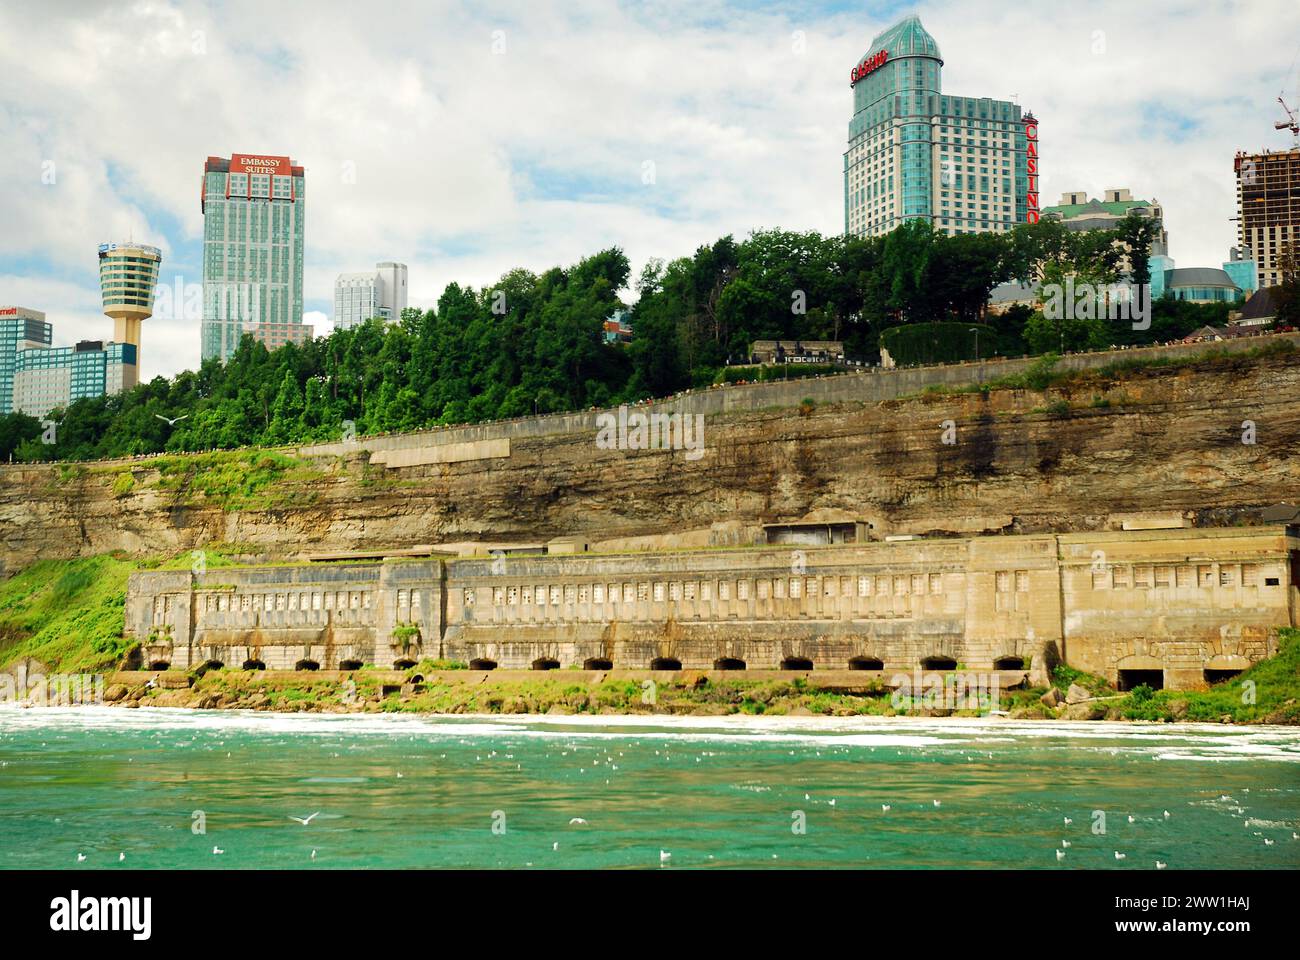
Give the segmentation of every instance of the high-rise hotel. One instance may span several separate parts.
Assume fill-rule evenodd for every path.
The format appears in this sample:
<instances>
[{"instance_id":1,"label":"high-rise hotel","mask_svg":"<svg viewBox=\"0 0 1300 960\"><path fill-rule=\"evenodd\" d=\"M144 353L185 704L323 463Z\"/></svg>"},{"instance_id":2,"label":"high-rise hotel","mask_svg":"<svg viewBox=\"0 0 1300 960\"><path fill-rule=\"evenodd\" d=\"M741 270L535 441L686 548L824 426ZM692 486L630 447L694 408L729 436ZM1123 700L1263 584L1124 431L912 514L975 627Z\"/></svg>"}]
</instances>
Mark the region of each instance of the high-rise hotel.
<instances>
[{"instance_id":1,"label":"high-rise hotel","mask_svg":"<svg viewBox=\"0 0 1300 960\"><path fill-rule=\"evenodd\" d=\"M924 219L942 234L1001 232L1038 218L1037 121L1012 102L943 94L941 83L942 58L936 42L914 14L899 21L875 38L868 52L850 71L854 108L844 160L845 233L856 236L879 236L912 219Z\"/></svg>"},{"instance_id":2,"label":"high-rise hotel","mask_svg":"<svg viewBox=\"0 0 1300 960\"><path fill-rule=\"evenodd\" d=\"M274 348L288 342L303 342L311 338L312 327L303 323L304 169L283 156L236 154L229 159L208 157L202 181L201 208L204 214L203 315L201 334L201 358L230 358L245 332Z\"/></svg>"}]
</instances>

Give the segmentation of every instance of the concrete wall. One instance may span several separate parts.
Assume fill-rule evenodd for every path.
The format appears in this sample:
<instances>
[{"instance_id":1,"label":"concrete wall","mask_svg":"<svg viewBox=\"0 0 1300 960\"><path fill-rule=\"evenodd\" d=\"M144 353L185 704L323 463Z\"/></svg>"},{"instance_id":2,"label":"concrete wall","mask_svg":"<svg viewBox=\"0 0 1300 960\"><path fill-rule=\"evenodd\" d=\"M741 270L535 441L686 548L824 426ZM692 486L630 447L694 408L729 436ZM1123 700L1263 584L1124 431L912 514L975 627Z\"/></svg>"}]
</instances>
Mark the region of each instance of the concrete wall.
<instances>
[{"instance_id":1,"label":"concrete wall","mask_svg":"<svg viewBox=\"0 0 1300 960\"><path fill-rule=\"evenodd\" d=\"M1001 658L1028 658L1054 643L1069 664L1121 682L1127 670L1162 669L1167 687L1201 686L1205 669L1237 670L1273 652L1277 628L1296 624L1300 538L1283 527L937 539L792 549L775 547L643 554L554 556L221 569L201 575L159 570L133 575L128 593L126 634L144 643L146 662L186 667L212 660L236 667L251 659L282 670L308 659L329 670L357 660L385 667L426 657L491 662L503 668L527 668L548 659L564 667L607 661L617 667L648 667L656 659L672 659L689 669L707 669L723 658L742 660L748 668L775 669L796 657L822 669L846 669L854 658L878 659L888 671L908 671L927 658L944 656L972 669L993 670ZM395 635L402 624L418 624L419 640L403 647Z\"/></svg>"},{"instance_id":2,"label":"concrete wall","mask_svg":"<svg viewBox=\"0 0 1300 960\"><path fill-rule=\"evenodd\" d=\"M358 564L273 566L214 569L202 574L179 571L155 571L133 574L128 585L125 635L142 643L142 665L166 663L175 669L186 669L210 661L237 668L253 660L270 669L293 669L306 660L330 670L351 661L391 666L394 662L436 656L442 620L442 572L439 560ZM395 638L395 631L402 626L419 628L416 636Z\"/></svg>"},{"instance_id":3,"label":"concrete wall","mask_svg":"<svg viewBox=\"0 0 1300 960\"><path fill-rule=\"evenodd\" d=\"M718 415L798 406L808 396L820 404L852 402L876 403L922 392L931 387L957 388L1022 373L1038 361L1036 357L885 370L874 368L860 372L820 378L725 386L688 392L635 407L639 412ZM502 439L518 440L563 434L596 433L596 417L605 411L593 410L462 426L298 447L296 453L308 457L342 456L366 450L374 453L476 443ZM1211 350L1233 353L1253 349L1265 343L1283 339L1300 345L1300 334L1279 334L1264 339L1251 337L1211 344L1182 344L1070 355L1059 360L1056 370L1094 369L1120 360L1131 361L1197 356ZM460 447L454 459L509 456L509 447ZM400 459L385 459L389 466L403 465ZM417 460L413 462L442 462L435 459Z\"/></svg>"}]
</instances>

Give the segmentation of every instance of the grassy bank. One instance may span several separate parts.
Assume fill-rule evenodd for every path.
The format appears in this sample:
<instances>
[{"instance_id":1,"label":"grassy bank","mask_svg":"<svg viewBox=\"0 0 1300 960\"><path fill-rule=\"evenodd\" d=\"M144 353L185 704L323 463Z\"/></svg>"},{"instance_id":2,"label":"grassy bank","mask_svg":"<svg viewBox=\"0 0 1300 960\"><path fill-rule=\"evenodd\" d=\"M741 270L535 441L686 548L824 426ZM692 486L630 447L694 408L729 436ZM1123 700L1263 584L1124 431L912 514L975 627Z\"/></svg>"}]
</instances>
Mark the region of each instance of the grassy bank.
<instances>
[{"instance_id":1,"label":"grassy bank","mask_svg":"<svg viewBox=\"0 0 1300 960\"><path fill-rule=\"evenodd\" d=\"M125 658L130 644L122 637L127 580L132 572L143 569L188 567L194 561L190 552L168 558L132 559L116 553L72 560L42 560L0 584L0 669L21 658L34 658L52 671L64 673L93 673L115 669ZM205 559L209 568L231 565L231 561L218 553L208 552Z\"/></svg>"}]
</instances>

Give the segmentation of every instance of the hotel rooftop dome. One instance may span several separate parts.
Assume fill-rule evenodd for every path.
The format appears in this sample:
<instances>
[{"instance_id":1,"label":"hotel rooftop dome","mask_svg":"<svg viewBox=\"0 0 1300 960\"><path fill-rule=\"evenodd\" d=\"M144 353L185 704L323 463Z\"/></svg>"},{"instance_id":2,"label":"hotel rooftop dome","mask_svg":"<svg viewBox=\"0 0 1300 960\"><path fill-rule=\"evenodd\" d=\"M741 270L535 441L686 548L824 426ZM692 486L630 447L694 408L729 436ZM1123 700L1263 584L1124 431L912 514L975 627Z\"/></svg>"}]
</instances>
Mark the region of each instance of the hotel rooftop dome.
<instances>
[{"instance_id":1,"label":"hotel rooftop dome","mask_svg":"<svg viewBox=\"0 0 1300 960\"><path fill-rule=\"evenodd\" d=\"M872 42L871 52L882 49L888 49L891 58L912 55L928 56L943 61L936 41L922 25L919 17L913 14L903 18L875 37Z\"/></svg>"}]
</instances>

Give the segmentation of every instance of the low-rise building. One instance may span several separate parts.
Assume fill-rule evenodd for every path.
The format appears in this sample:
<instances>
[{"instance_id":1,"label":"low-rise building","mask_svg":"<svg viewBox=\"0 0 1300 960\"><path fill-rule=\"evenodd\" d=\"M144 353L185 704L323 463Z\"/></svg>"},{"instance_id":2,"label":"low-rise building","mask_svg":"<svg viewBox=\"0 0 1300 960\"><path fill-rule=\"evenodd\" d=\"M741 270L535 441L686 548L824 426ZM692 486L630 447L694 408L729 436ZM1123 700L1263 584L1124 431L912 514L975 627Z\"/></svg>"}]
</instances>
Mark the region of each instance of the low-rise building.
<instances>
[{"instance_id":1,"label":"low-rise building","mask_svg":"<svg viewBox=\"0 0 1300 960\"><path fill-rule=\"evenodd\" d=\"M752 342L750 362L756 364L834 364L843 363L845 359L845 351L842 341L761 340Z\"/></svg>"},{"instance_id":2,"label":"low-rise building","mask_svg":"<svg viewBox=\"0 0 1300 960\"><path fill-rule=\"evenodd\" d=\"M1295 625L1300 544L1295 527L1275 524L1240 528L1140 528L1071 534L1005 535L803 545L792 565L790 546L766 545L741 549L386 560L379 562L221 568L207 573L163 569L132 574L127 592L125 636L140 645L142 667L189 669L205 664L252 669L357 669L366 664L404 669L426 658L459 660L472 668L847 669L905 672L921 669L1028 670L1032 662L1055 657L1127 689L1138 684L1182 690L1217 682L1276 652L1278 629Z\"/></svg>"}]
</instances>

